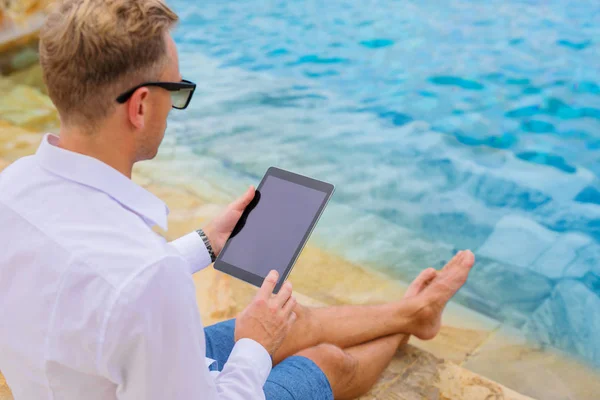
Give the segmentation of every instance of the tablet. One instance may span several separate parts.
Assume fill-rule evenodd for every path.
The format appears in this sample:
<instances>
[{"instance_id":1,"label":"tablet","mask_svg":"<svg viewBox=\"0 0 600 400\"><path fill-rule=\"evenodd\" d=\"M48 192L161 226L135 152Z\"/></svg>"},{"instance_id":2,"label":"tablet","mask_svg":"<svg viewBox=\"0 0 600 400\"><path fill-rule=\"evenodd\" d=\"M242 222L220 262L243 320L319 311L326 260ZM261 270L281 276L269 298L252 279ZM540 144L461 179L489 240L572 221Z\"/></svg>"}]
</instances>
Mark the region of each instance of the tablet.
<instances>
[{"instance_id":1,"label":"tablet","mask_svg":"<svg viewBox=\"0 0 600 400\"><path fill-rule=\"evenodd\" d=\"M334 191L334 185L277 168L271 167L267 171L256 190L255 198L246 209L215 262L215 269L257 286L261 286L268 273L275 268L279 273L279 280L273 292L277 293L289 274Z\"/></svg>"}]
</instances>

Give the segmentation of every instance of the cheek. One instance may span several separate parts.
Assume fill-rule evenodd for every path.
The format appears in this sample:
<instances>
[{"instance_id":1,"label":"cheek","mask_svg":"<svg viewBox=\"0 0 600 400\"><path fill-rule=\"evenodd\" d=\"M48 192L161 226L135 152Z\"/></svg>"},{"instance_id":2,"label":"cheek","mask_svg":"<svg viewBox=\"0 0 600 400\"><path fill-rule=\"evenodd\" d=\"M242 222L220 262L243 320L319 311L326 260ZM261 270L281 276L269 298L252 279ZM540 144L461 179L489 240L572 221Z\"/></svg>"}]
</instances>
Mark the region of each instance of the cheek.
<instances>
[{"instance_id":1,"label":"cheek","mask_svg":"<svg viewBox=\"0 0 600 400\"><path fill-rule=\"evenodd\" d=\"M170 97L166 97L165 99L160 102L160 104L157 104L156 113L154 113L154 124L156 128L160 128L166 126L166 121L172 108Z\"/></svg>"},{"instance_id":2,"label":"cheek","mask_svg":"<svg viewBox=\"0 0 600 400\"><path fill-rule=\"evenodd\" d=\"M172 99L170 94L168 94L165 99L165 108L170 111L172 108Z\"/></svg>"},{"instance_id":3,"label":"cheek","mask_svg":"<svg viewBox=\"0 0 600 400\"><path fill-rule=\"evenodd\" d=\"M166 119L172 110L172 103L170 97L168 97L167 101L164 106L163 111L164 112L163 117Z\"/></svg>"}]
</instances>

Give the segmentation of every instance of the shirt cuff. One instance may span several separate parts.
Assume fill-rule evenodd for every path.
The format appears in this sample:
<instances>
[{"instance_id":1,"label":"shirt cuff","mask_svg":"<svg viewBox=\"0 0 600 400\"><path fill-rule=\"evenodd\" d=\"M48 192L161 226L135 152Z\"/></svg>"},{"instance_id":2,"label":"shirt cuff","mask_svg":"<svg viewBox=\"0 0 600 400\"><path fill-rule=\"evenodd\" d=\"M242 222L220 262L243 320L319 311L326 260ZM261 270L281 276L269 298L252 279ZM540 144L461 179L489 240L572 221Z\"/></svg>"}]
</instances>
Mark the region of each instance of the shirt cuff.
<instances>
[{"instance_id":1,"label":"shirt cuff","mask_svg":"<svg viewBox=\"0 0 600 400\"><path fill-rule=\"evenodd\" d=\"M188 261L190 268L190 273L193 274L207 267L212 263L210 255L201 237L196 232L192 232L184 236L169 243Z\"/></svg>"},{"instance_id":2,"label":"shirt cuff","mask_svg":"<svg viewBox=\"0 0 600 400\"><path fill-rule=\"evenodd\" d=\"M251 339L244 338L237 341L229 357L229 360L234 360L238 358L243 358L256 368L255 370L261 380L261 386L264 385L272 369L272 358L265 348L257 342Z\"/></svg>"}]
</instances>

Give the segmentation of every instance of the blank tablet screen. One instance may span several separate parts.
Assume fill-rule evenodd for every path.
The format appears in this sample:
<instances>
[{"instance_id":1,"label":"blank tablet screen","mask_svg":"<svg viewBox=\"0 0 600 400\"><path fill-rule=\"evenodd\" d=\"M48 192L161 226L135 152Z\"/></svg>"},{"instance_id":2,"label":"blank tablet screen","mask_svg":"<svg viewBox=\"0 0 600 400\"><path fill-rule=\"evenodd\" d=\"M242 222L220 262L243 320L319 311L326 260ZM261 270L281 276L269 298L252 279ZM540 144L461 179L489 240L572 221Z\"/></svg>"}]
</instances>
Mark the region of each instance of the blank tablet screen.
<instances>
[{"instance_id":1,"label":"blank tablet screen","mask_svg":"<svg viewBox=\"0 0 600 400\"><path fill-rule=\"evenodd\" d=\"M264 278L270 270L275 269L282 275L290 263L325 199L327 193L272 176L267 176L260 190L259 200L255 208L249 213L244 226L230 241L221 258L225 262L233 265Z\"/></svg>"}]
</instances>

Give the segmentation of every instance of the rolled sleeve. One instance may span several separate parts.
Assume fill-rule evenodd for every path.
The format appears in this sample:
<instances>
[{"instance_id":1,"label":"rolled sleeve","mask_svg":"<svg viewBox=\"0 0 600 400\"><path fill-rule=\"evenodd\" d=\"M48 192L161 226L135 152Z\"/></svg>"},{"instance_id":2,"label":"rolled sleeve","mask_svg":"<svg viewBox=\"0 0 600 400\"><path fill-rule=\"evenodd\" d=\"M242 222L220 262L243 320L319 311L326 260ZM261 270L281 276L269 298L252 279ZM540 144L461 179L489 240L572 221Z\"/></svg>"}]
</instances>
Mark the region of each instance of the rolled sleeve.
<instances>
[{"instance_id":1,"label":"rolled sleeve","mask_svg":"<svg viewBox=\"0 0 600 400\"><path fill-rule=\"evenodd\" d=\"M212 263L210 255L201 237L196 232L192 232L184 236L169 243L186 259L190 267L190 273L193 274L202 270L209 266Z\"/></svg>"}]
</instances>

